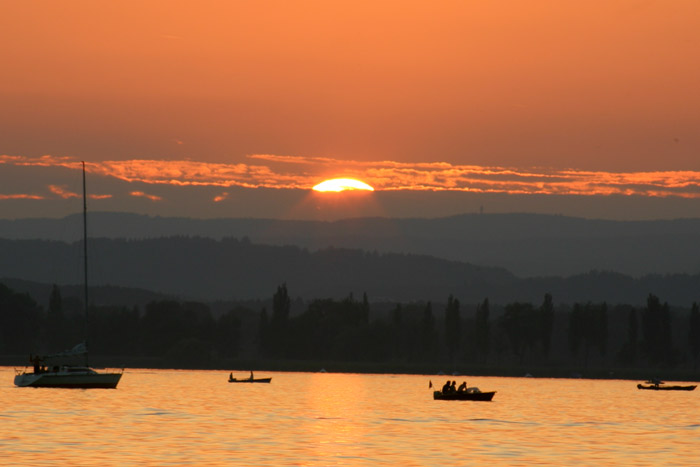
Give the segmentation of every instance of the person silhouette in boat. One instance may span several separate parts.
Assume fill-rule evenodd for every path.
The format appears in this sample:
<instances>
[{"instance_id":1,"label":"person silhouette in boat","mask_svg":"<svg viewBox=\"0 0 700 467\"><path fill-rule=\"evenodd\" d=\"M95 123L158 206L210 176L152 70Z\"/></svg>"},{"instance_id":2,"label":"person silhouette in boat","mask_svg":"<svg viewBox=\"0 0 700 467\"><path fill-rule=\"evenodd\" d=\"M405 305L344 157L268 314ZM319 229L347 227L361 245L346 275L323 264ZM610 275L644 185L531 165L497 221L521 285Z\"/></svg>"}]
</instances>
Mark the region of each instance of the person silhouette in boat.
<instances>
[{"instance_id":1,"label":"person silhouette in boat","mask_svg":"<svg viewBox=\"0 0 700 467\"><path fill-rule=\"evenodd\" d=\"M465 380L459 387L457 391L458 392L460 393L468 391L467 390L467 384Z\"/></svg>"},{"instance_id":2,"label":"person silhouette in boat","mask_svg":"<svg viewBox=\"0 0 700 467\"><path fill-rule=\"evenodd\" d=\"M234 379L232 375L232 371L229 376L229 381L233 381Z\"/></svg>"},{"instance_id":3,"label":"person silhouette in boat","mask_svg":"<svg viewBox=\"0 0 700 467\"><path fill-rule=\"evenodd\" d=\"M450 392L451 382L448 380L443 386L441 391L444 395L445 394Z\"/></svg>"},{"instance_id":4,"label":"person silhouette in boat","mask_svg":"<svg viewBox=\"0 0 700 467\"><path fill-rule=\"evenodd\" d=\"M250 379L251 381L255 378L254 377L253 371L250 371Z\"/></svg>"},{"instance_id":5,"label":"person silhouette in boat","mask_svg":"<svg viewBox=\"0 0 700 467\"><path fill-rule=\"evenodd\" d=\"M452 393L456 393L457 391L456 381L453 380L450 387L450 392Z\"/></svg>"},{"instance_id":6,"label":"person silhouette in boat","mask_svg":"<svg viewBox=\"0 0 700 467\"><path fill-rule=\"evenodd\" d=\"M41 359L37 356L32 356L30 353L30 360L33 364L33 369L35 374L37 374L41 373Z\"/></svg>"}]
</instances>

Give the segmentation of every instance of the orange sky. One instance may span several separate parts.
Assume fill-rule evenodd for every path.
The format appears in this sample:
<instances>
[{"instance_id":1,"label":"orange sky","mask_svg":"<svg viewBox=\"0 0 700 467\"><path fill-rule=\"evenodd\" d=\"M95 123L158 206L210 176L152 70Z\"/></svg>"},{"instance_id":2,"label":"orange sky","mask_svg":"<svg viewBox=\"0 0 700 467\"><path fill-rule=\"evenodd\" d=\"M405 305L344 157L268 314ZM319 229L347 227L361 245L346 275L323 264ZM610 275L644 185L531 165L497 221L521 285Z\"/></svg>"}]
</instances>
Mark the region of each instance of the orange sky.
<instances>
[{"instance_id":1,"label":"orange sky","mask_svg":"<svg viewBox=\"0 0 700 467\"><path fill-rule=\"evenodd\" d=\"M92 163L92 169L121 177L149 178L144 161L164 161L156 177L161 182L220 184L226 186L277 186L307 188L326 178L354 176L379 189L449 189L491 192L592 194L609 193L697 197L700 164L700 2L693 0L378 1L116 1L3 2L0 18L0 155L36 160L42 155ZM0 200L29 194L18 188L11 193L0 184Z\"/></svg>"}]
</instances>

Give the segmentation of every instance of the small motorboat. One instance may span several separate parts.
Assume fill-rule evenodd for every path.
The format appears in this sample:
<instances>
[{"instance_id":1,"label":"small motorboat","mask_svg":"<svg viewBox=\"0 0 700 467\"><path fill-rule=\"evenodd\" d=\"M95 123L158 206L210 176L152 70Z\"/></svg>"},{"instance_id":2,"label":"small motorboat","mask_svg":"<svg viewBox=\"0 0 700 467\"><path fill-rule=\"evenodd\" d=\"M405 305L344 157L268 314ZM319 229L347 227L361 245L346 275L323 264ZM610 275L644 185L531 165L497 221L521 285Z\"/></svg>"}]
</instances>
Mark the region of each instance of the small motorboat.
<instances>
[{"instance_id":1,"label":"small motorboat","mask_svg":"<svg viewBox=\"0 0 700 467\"><path fill-rule=\"evenodd\" d=\"M471 401L491 401L497 391L482 392L477 387L467 388L467 391L448 392L444 393L441 391L434 391L433 394L434 400L448 400Z\"/></svg>"},{"instance_id":2,"label":"small motorboat","mask_svg":"<svg viewBox=\"0 0 700 467\"><path fill-rule=\"evenodd\" d=\"M647 385L639 384L637 386L638 389L642 390L646 390L679 391L691 391L695 389L697 385L673 385L665 386L663 381L646 381Z\"/></svg>"},{"instance_id":3,"label":"small motorboat","mask_svg":"<svg viewBox=\"0 0 700 467\"><path fill-rule=\"evenodd\" d=\"M267 378L254 378L254 377L251 371L251 374L249 378L238 379L233 377L232 372L229 376L228 382L231 383L270 383L272 378L271 377Z\"/></svg>"},{"instance_id":4,"label":"small motorboat","mask_svg":"<svg viewBox=\"0 0 700 467\"><path fill-rule=\"evenodd\" d=\"M123 372L98 372L87 366L65 365L61 366L56 366L52 369L35 370L34 372L24 371L17 371L14 381L15 385L19 387L64 388L77 388L81 389L100 388L112 389L116 388L118 384Z\"/></svg>"}]
</instances>

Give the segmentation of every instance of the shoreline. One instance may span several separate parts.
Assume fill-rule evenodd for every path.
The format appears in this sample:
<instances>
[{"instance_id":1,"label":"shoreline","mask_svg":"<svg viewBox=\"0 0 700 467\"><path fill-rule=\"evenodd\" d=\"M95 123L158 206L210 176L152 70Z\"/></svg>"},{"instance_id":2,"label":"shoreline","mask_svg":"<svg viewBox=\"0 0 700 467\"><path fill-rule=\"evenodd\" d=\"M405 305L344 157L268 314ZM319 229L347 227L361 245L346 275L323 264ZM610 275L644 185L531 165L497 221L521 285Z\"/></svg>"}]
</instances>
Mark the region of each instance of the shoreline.
<instances>
[{"instance_id":1,"label":"shoreline","mask_svg":"<svg viewBox=\"0 0 700 467\"><path fill-rule=\"evenodd\" d=\"M519 366L459 365L454 366L442 363L370 362L343 362L319 360L312 360L230 359L204 364L189 364L169 362L165 358L149 357L92 356L89 364L96 368L148 369L203 370L229 372L269 371L282 372L312 372L374 374L421 375L432 377L449 376L487 377L516 377L586 379L613 379L643 381L656 378L666 381L675 381L700 382L700 371L686 368L669 369L650 368L591 367L587 368L528 365ZM0 366L22 368L30 366L26 356L8 355L0 355Z\"/></svg>"}]
</instances>

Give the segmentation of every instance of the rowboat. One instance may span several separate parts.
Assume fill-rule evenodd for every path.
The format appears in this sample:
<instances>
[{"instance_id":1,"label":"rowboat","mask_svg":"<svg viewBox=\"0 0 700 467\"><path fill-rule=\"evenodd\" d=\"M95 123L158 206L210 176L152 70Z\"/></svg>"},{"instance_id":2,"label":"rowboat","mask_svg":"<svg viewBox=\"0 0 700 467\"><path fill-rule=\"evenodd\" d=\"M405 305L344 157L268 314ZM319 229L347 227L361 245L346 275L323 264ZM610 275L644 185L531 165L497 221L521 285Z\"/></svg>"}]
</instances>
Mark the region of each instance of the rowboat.
<instances>
[{"instance_id":1,"label":"rowboat","mask_svg":"<svg viewBox=\"0 0 700 467\"><path fill-rule=\"evenodd\" d=\"M255 378L252 370L249 377L241 379L234 378L232 373L230 373L228 381L230 383L271 383L271 378Z\"/></svg>"},{"instance_id":2,"label":"rowboat","mask_svg":"<svg viewBox=\"0 0 700 467\"><path fill-rule=\"evenodd\" d=\"M434 400L449 400L472 401L491 401L497 391L482 392L477 389L472 391L452 392L444 393L441 391L434 391L433 394ZM469 389L475 389L474 387Z\"/></svg>"},{"instance_id":3,"label":"rowboat","mask_svg":"<svg viewBox=\"0 0 700 467\"><path fill-rule=\"evenodd\" d=\"M229 378L228 382L231 383L270 383L271 381L271 377L269 378L257 378L253 379L247 378L243 379Z\"/></svg>"},{"instance_id":4,"label":"rowboat","mask_svg":"<svg viewBox=\"0 0 700 467\"><path fill-rule=\"evenodd\" d=\"M690 385L682 386L678 385L668 386L664 386L660 384L655 384L649 385L637 384L638 389L649 390L656 390L673 391L671 390L680 391L691 391L695 389L697 385Z\"/></svg>"}]
</instances>

